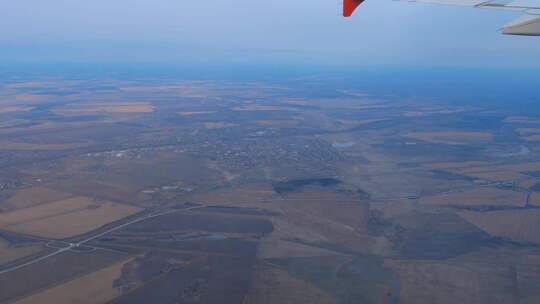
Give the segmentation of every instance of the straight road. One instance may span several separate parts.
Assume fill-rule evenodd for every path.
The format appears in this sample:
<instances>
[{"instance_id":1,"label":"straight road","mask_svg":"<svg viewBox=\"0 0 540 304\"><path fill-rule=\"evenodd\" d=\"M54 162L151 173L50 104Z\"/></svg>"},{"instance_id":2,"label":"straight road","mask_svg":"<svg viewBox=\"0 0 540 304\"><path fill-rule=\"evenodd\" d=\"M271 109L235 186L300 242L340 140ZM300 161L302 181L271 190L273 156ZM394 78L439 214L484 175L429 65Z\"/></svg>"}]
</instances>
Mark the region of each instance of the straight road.
<instances>
[{"instance_id":1,"label":"straight road","mask_svg":"<svg viewBox=\"0 0 540 304\"><path fill-rule=\"evenodd\" d=\"M0 271L0 275L1 275L23 268L50 258L65 252L69 251L74 248L85 244L93 240L118 230L137 223L154 218L170 214L184 212L196 209L199 209L207 207L206 205L201 205L180 209L171 210L153 214L149 214L140 218L118 225L98 234L92 236L77 243L70 243L67 247L59 249L56 251L47 255L36 258L32 260L19 265L14 266L10 268Z\"/></svg>"}]
</instances>

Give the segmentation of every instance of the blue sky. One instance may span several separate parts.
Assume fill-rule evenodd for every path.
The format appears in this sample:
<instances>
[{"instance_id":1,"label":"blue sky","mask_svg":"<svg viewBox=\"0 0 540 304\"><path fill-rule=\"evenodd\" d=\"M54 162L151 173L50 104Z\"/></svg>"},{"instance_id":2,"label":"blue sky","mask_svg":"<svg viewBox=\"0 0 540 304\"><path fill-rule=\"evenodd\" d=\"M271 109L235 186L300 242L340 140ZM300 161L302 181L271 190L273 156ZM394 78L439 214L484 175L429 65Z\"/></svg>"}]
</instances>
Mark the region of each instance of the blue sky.
<instances>
[{"instance_id":1,"label":"blue sky","mask_svg":"<svg viewBox=\"0 0 540 304\"><path fill-rule=\"evenodd\" d=\"M503 36L497 30L504 24L518 17L516 13L458 7L399 2L387 0L368 0L351 20L340 17L341 5L339 0L277 0L267 1L245 0L96 0L89 1L69 0L0 0L2 7L0 14L0 63L93 61L110 62L136 62L228 64L233 63L360 65L457 66L540 66L540 38Z\"/></svg>"}]
</instances>

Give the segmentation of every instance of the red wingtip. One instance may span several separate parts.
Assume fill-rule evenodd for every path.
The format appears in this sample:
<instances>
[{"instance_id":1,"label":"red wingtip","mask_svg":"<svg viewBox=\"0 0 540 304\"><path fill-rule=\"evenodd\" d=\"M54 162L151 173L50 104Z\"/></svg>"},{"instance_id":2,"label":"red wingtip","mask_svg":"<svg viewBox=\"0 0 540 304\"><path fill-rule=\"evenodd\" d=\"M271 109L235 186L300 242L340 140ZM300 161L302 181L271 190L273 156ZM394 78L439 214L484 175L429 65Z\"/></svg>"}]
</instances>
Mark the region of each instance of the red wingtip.
<instances>
[{"instance_id":1,"label":"red wingtip","mask_svg":"<svg viewBox=\"0 0 540 304\"><path fill-rule=\"evenodd\" d=\"M364 0L344 0L343 7L343 16L346 17L351 17L355 10Z\"/></svg>"}]
</instances>

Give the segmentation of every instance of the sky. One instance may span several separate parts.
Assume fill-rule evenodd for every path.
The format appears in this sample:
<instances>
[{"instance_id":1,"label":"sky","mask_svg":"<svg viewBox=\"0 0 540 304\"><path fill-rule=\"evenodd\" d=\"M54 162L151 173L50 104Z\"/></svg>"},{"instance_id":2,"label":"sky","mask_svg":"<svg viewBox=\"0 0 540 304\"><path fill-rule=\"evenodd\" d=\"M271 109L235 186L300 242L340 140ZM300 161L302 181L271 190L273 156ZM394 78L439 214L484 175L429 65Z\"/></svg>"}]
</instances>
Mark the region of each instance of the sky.
<instances>
[{"instance_id":1,"label":"sky","mask_svg":"<svg viewBox=\"0 0 540 304\"><path fill-rule=\"evenodd\" d=\"M383 0L367 0L351 19L342 18L340 0L273 0L269 1L247 0L47 0L0 0L0 64L74 62L136 62L175 64L288 64L421 66L540 67L540 37L503 36L498 31L504 24L517 18L520 13Z\"/></svg>"}]
</instances>

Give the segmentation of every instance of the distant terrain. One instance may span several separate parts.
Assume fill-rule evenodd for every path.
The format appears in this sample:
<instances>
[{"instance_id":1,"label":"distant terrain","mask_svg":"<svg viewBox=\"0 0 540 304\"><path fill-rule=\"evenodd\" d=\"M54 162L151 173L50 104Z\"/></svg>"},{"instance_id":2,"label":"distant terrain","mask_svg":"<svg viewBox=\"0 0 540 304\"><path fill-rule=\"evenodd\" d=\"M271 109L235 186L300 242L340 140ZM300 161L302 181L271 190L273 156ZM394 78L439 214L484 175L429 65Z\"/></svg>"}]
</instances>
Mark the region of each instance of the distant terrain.
<instances>
[{"instance_id":1,"label":"distant terrain","mask_svg":"<svg viewBox=\"0 0 540 304\"><path fill-rule=\"evenodd\" d=\"M513 113L481 103L470 104L434 99L372 94L359 90L344 90L319 79L263 80L189 80L173 77L41 77L7 77L0 82L0 303L247 303L451 303L540 303L540 116Z\"/></svg>"}]
</instances>

